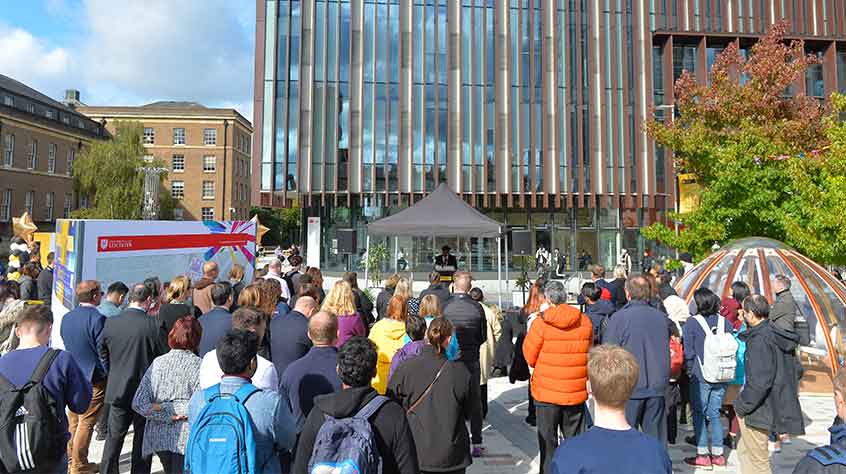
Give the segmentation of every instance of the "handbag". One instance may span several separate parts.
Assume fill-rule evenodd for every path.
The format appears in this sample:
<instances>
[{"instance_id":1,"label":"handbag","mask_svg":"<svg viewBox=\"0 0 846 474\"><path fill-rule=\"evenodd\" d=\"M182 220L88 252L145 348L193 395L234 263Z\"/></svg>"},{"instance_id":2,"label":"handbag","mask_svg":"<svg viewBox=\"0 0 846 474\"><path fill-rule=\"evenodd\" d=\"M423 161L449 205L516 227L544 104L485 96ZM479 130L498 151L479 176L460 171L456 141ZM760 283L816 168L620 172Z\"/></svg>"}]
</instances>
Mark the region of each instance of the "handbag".
<instances>
[{"instance_id":1,"label":"handbag","mask_svg":"<svg viewBox=\"0 0 846 474\"><path fill-rule=\"evenodd\" d=\"M445 360L440 367L434 378L427 387L417 400L408 408L407 413L412 413L423 401L430 392L434 385L442 374L442 372L448 361L449 360Z\"/></svg>"}]
</instances>

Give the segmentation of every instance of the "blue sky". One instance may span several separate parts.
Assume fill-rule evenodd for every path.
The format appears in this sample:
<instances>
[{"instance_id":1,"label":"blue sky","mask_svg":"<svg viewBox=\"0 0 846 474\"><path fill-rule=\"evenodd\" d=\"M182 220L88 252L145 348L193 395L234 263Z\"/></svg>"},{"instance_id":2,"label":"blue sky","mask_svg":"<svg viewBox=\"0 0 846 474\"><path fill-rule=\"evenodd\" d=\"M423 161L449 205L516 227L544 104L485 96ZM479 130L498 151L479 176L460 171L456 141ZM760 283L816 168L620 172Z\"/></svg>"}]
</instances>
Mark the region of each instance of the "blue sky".
<instances>
[{"instance_id":1,"label":"blue sky","mask_svg":"<svg viewBox=\"0 0 846 474\"><path fill-rule=\"evenodd\" d=\"M83 102L90 105L139 105L158 100L177 100L194 101L215 107L233 107L252 121L252 92L254 53L255 2L251 0L0 0L0 72L27 84L54 98L61 98L65 89L74 88L81 90Z\"/></svg>"}]
</instances>

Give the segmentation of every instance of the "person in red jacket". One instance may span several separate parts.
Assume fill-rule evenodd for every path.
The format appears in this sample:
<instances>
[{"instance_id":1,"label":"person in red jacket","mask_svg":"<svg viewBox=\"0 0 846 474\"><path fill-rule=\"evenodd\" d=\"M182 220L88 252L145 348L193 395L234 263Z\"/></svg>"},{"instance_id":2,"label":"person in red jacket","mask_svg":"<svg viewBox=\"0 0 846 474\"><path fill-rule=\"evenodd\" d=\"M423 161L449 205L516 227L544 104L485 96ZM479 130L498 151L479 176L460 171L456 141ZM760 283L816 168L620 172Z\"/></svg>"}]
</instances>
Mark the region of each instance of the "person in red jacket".
<instances>
[{"instance_id":1,"label":"person in red jacket","mask_svg":"<svg viewBox=\"0 0 846 474\"><path fill-rule=\"evenodd\" d=\"M588 352L591 346L593 335L593 327L589 318L577 309L566 304L567 293L562 283L553 281L545 285L544 292L546 300L551 307L542 312L533 322L523 344L523 352L528 365L535 368L531 380L531 393L535 400L541 468L541 474L549 472L553 454L558 446L559 432L565 438L571 438L583 432L586 426L587 374Z\"/></svg>"}]
</instances>

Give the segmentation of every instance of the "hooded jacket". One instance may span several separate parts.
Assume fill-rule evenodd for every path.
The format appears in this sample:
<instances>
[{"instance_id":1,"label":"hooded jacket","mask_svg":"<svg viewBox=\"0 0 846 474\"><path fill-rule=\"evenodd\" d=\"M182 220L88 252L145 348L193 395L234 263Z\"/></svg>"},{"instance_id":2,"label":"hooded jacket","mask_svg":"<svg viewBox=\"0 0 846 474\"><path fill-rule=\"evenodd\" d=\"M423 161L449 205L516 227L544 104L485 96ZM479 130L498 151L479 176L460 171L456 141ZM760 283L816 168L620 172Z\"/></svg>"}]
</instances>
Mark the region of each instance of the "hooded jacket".
<instances>
[{"instance_id":1,"label":"hooded jacket","mask_svg":"<svg viewBox=\"0 0 846 474\"><path fill-rule=\"evenodd\" d=\"M566 406L578 405L587 400L586 382L588 353L593 339L593 326L589 318L576 309L564 303L547 309L535 319L523 343L523 353L529 366L534 368L531 379L531 394L537 402Z\"/></svg>"},{"instance_id":2,"label":"hooded jacket","mask_svg":"<svg viewBox=\"0 0 846 474\"><path fill-rule=\"evenodd\" d=\"M195 307L198 308L201 314L205 314L215 307L215 306L211 298L211 290L212 286L215 282L214 280L203 277L194 286L192 294L192 300Z\"/></svg>"},{"instance_id":3,"label":"hooded jacket","mask_svg":"<svg viewBox=\"0 0 846 474\"><path fill-rule=\"evenodd\" d=\"M846 474L846 424L838 417L829 429L831 436L830 444L826 446L818 447L810 451L797 465L793 473L796 474Z\"/></svg>"},{"instance_id":4,"label":"hooded jacket","mask_svg":"<svg viewBox=\"0 0 846 474\"><path fill-rule=\"evenodd\" d=\"M744 363L746 377L745 384L734 403L735 410L747 425L761 430L798 435L804 434L804 422L798 396L798 361L794 355L798 342L798 337L795 333L778 328L768 319L756 326L749 328L738 336L746 343Z\"/></svg>"},{"instance_id":5,"label":"hooded jacket","mask_svg":"<svg viewBox=\"0 0 846 474\"><path fill-rule=\"evenodd\" d=\"M385 394L388 382L389 372L392 360L395 355L404 345L405 327L404 323L391 319L384 319L379 321L372 327L368 338L377 345L377 372L371 384L380 394Z\"/></svg>"},{"instance_id":6,"label":"hooded jacket","mask_svg":"<svg viewBox=\"0 0 846 474\"><path fill-rule=\"evenodd\" d=\"M443 310L443 316L453 323L460 350L458 359L466 363L479 362L480 347L487 339L487 323L484 311L481 305L465 293L455 293L447 301Z\"/></svg>"},{"instance_id":7,"label":"hooded jacket","mask_svg":"<svg viewBox=\"0 0 846 474\"><path fill-rule=\"evenodd\" d=\"M402 365L391 379L388 391L389 396L398 401L406 411L416 403L431 383L433 387L413 412L406 414L413 435L422 471L449 472L465 468L471 464L470 445L466 422L470 415L473 401L470 395L470 373L462 363L448 362L443 354L436 353L431 346L427 345L421 349L420 355ZM440 377L432 384L435 376L443 366Z\"/></svg>"},{"instance_id":8,"label":"hooded jacket","mask_svg":"<svg viewBox=\"0 0 846 474\"><path fill-rule=\"evenodd\" d=\"M382 474L419 474L417 451L404 409L395 401L388 401L369 419L372 426L377 447L382 459ZM309 462L318 432L323 424L327 415L339 419L353 416L377 395L376 391L369 386L344 389L340 392L319 396L314 399L314 407L309 414L299 438L293 474L307 474Z\"/></svg>"},{"instance_id":9,"label":"hooded jacket","mask_svg":"<svg viewBox=\"0 0 846 474\"><path fill-rule=\"evenodd\" d=\"M389 383L398 368L405 362L418 356L425 344L424 340L420 340L407 343L398 350L391 361L388 378Z\"/></svg>"}]
</instances>

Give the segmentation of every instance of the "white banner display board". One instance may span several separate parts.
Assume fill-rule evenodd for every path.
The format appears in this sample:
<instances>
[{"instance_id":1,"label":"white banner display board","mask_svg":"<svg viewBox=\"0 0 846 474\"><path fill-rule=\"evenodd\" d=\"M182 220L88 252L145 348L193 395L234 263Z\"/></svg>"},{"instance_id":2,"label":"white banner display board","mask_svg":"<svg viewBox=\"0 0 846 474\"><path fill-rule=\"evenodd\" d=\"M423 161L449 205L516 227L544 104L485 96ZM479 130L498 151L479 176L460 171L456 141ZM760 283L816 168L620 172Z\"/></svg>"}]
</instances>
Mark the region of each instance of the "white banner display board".
<instances>
[{"instance_id":1,"label":"white banner display board","mask_svg":"<svg viewBox=\"0 0 846 474\"><path fill-rule=\"evenodd\" d=\"M310 267L320 267L321 238L320 217L308 217L307 222L307 240L306 255L307 259L306 264Z\"/></svg>"},{"instance_id":2,"label":"white banner display board","mask_svg":"<svg viewBox=\"0 0 846 474\"><path fill-rule=\"evenodd\" d=\"M106 220L70 220L62 219L57 221L55 245L56 264L52 304L54 322L52 339L54 347L63 347L59 333L62 316L75 306L74 287L82 280L98 280L104 291L112 282L121 281L130 287L154 275L166 282L179 275L186 275L194 282L201 278L203 264L208 261L218 262L222 280L226 278L233 264L241 264L245 269L244 281L251 281L254 273L256 246L256 224L252 221L132 221Z\"/></svg>"}]
</instances>

